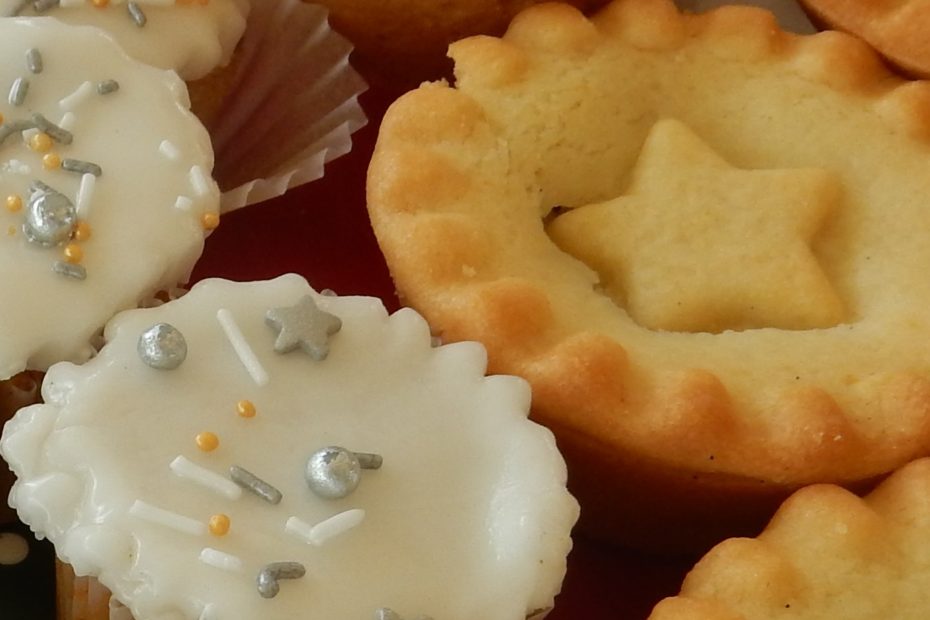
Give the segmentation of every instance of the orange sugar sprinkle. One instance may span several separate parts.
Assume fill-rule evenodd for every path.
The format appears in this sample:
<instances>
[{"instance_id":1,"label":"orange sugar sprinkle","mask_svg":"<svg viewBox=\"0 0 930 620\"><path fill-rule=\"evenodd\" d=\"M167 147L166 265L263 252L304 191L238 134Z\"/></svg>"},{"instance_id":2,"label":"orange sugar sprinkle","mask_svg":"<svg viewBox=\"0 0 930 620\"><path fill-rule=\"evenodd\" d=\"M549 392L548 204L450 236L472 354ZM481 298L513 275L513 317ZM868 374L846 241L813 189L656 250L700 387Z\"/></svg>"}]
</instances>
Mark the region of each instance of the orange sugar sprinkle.
<instances>
[{"instance_id":1,"label":"orange sugar sprinkle","mask_svg":"<svg viewBox=\"0 0 930 620\"><path fill-rule=\"evenodd\" d=\"M8 211L13 212L17 212L22 209L23 203L21 196L15 194L11 194L6 197L5 202L5 206Z\"/></svg>"},{"instance_id":2,"label":"orange sugar sprinkle","mask_svg":"<svg viewBox=\"0 0 930 620\"><path fill-rule=\"evenodd\" d=\"M220 218L218 214L214 213L206 213L202 216L201 220L203 228L207 230L212 230L218 227L220 222Z\"/></svg>"},{"instance_id":3,"label":"orange sugar sprinkle","mask_svg":"<svg viewBox=\"0 0 930 620\"><path fill-rule=\"evenodd\" d=\"M99 8L106 8L109 4L109 0L91 0L91 3L94 7Z\"/></svg>"},{"instance_id":4,"label":"orange sugar sprinkle","mask_svg":"<svg viewBox=\"0 0 930 620\"><path fill-rule=\"evenodd\" d=\"M76 243L68 243L63 250L63 256L68 263L75 264L80 263L84 256L83 249Z\"/></svg>"},{"instance_id":5,"label":"orange sugar sprinkle","mask_svg":"<svg viewBox=\"0 0 930 620\"><path fill-rule=\"evenodd\" d=\"M42 159L43 167L48 170L52 170L60 168L61 164L61 158L55 153L46 153Z\"/></svg>"},{"instance_id":6,"label":"orange sugar sprinkle","mask_svg":"<svg viewBox=\"0 0 930 620\"><path fill-rule=\"evenodd\" d=\"M76 241L85 241L91 237L91 229L89 224L83 220L79 220L75 226L72 237Z\"/></svg>"},{"instance_id":7,"label":"orange sugar sprinkle","mask_svg":"<svg viewBox=\"0 0 930 620\"><path fill-rule=\"evenodd\" d=\"M4 117L2 113L0 113L0 122L1 124L4 120Z\"/></svg>"},{"instance_id":8,"label":"orange sugar sprinkle","mask_svg":"<svg viewBox=\"0 0 930 620\"><path fill-rule=\"evenodd\" d=\"M208 431L199 433L195 438L196 445L203 451L208 452L215 450L219 445L219 440L216 434Z\"/></svg>"},{"instance_id":9,"label":"orange sugar sprinkle","mask_svg":"<svg viewBox=\"0 0 930 620\"><path fill-rule=\"evenodd\" d=\"M53 139L46 133L40 132L32 135L29 139L29 146L33 151L41 153L47 153L53 148Z\"/></svg>"},{"instance_id":10,"label":"orange sugar sprinkle","mask_svg":"<svg viewBox=\"0 0 930 620\"><path fill-rule=\"evenodd\" d=\"M229 532L230 526L230 518L224 514L215 514L210 517L208 524L208 526L210 533L216 536L224 536Z\"/></svg>"},{"instance_id":11,"label":"orange sugar sprinkle","mask_svg":"<svg viewBox=\"0 0 930 620\"><path fill-rule=\"evenodd\" d=\"M256 414L256 410L255 406L251 401L247 400L240 400L237 404L237 411L238 415L244 418L253 418Z\"/></svg>"}]
</instances>

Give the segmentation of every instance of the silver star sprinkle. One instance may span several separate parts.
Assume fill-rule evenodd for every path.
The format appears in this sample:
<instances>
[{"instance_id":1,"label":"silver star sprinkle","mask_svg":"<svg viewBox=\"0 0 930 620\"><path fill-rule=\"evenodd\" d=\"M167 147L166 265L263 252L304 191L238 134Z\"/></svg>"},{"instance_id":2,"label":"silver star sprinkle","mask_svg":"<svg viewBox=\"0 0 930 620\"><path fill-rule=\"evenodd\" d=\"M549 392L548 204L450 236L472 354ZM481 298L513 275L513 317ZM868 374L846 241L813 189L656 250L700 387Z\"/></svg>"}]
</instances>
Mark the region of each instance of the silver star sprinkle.
<instances>
[{"instance_id":1,"label":"silver star sprinkle","mask_svg":"<svg viewBox=\"0 0 930 620\"><path fill-rule=\"evenodd\" d=\"M270 309L266 315L266 323L279 333L274 345L274 350L279 353L287 353L299 347L313 359L319 362L327 357L329 350L328 338L340 330L342 323L339 318L318 308L312 297L308 295L292 306Z\"/></svg>"}]
</instances>

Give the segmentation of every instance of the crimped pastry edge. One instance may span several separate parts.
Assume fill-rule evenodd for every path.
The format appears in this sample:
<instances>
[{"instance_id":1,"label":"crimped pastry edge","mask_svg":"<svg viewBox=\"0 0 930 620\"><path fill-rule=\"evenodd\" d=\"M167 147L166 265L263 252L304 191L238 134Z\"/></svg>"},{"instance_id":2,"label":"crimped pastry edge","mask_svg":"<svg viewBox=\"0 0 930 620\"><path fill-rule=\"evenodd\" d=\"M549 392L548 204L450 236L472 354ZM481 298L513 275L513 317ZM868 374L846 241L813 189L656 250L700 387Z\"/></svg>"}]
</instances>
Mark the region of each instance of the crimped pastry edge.
<instances>
[{"instance_id":1,"label":"crimped pastry edge","mask_svg":"<svg viewBox=\"0 0 930 620\"><path fill-rule=\"evenodd\" d=\"M636 418L622 380L629 362L621 342L595 332L566 332L554 318L553 303L543 282L508 274L493 257L501 242L483 238L461 213L443 212L435 206L448 192L463 193L456 169L424 151L424 144L465 140L487 128L480 105L443 83L426 85L398 100L386 115L369 173L368 202L372 223L402 298L441 328L444 339L480 339L488 348L492 370L523 375L534 387L534 418L554 428L570 461L583 463L590 452L622 451L625 465L649 463L680 488L693 487L695 497L656 500L667 508L668 520L651 524L661 529L671 523L689 522L688 534L666 540L673 547L698 541L698 546L731 531L749 532L789 492L807 483L825 480L860 486L925 452L930 439L930 382L925 376L900 374L889 379L882 392L900 395L908 428L897 435L912 438L878 445L861 436L845 412L822 390L799 391L791 406L794 425L812 433L759 437L759 429L739 417L726 402L726 391L718 378L698 370L685 372L664 387L681 395L667 418L648 431L629 427ZM702 15L683 15L667 0L617 0L589 20L570 7L554 4L536 6L517 16L504 38L473 37L452 45L453 55L469 53L474 63L489 67L481 79L503 86L521 78L533 45L583 58L604 38L619 38L636 48L671 51L696 40L724 42L729 55L781 61L803 78L865 100L889 127L925 144L930 142L930 84L892 77L875 53L855 37L833 32L803 37L781 31L770 13L745 7L724 7ZM640 543L648 534L601 501L584 501L597 495L599 483L585 467L571 467L574 486L587 509L581 521L598 533ZM636 500L645 488L632 472L627 480L604 480L613 504ZM705 438L723 442L744 459L739 467L726 467L701 450ZM708 482L722 492L717 500L699 497ZM748 503L733 502L750 486L759 490ZM843 437L841 443L817 442L814 436ZM687 519L678 512L691 510L698 504L704 506ZM720 512L735 507L735 521ZM410 242L414 238L430 247L425 251ZM610 478L627 474L608 469ZM467 270L462 268L461 256L468 256ZM426 278L425 287L410 283Z\"/></svg>"},{"instance_id":2,"label":"crimped pastry edge","mask_svg":"<svg viewBox=\"0 0 930 620\"><path fill-rule=\"evenodd\" d=\"M926 526L927 503L922 494L930 477L930 457L911 462L896 471L869 494L861 498L837 486L826 484L811 485L796 492L783 503L766 528L755 538L733 538L723 541L700 559L685 579L679 594L662 600L649 616L649 620L745 620L739 610L747 601L769 611L755 610L761 613L791 612L792 617L824 617L825 611L816 609L816 597L831 598L830 590L819 590L817 568L804 560L820 554L841 558L851 572L875 562L894 564L899 545L906 544L909 533L919 540ZM873 576L867 580L897 593L899 583L881 583L879 577ZM816 550L805 546L811 536L816 538ZM813 605L810 616L800 607ZM876 617L883 612L876 608Z\"/></svg>"}]
</instances>

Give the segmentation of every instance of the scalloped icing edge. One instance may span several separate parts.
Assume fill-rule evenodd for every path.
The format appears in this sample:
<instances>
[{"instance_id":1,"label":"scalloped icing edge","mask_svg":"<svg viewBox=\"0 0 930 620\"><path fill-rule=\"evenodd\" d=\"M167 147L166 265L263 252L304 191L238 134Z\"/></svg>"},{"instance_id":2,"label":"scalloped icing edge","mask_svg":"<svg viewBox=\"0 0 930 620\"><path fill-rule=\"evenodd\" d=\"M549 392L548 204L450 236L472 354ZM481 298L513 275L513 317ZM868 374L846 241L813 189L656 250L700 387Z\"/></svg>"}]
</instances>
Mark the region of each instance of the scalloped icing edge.
<instances>
[{"instance_id":1,"label":"scalloped icing edge","mask_svg":"<svg viewBox=\"0 0 930 620\"><path fill-rule=\"evenodd\" d=\"M158 595L156 578L135 568L140 540L124 518L109 523L87 522L87 507L99 483L77 458L42 456L54 433L70 428L93 428L89 421L64 417L73 398L77 398L83 381L100 381L97 365L114 364L105 347L98 358L80 366L65 361L49 368L43 388L44 403L23 408L6 425L0 438L0 451L17 477L8 500L37 536L54 542L58 556L73 566L75 575L95 577L139 617L160 616L187 617L181 608L168 608ZM457 342L434 347L428 324L422 316L406 307L390 315L377 298L329 296L314 292L301 277L289 273L271 281L242 284L216 279L198 282L187 295L172 303L193 305L209 286L219 287L223 296L235 285L240 295L261 294L257 286L278 284L277 297L294 296L300 290L312 295L320 308L350 321L369 340L375 340L393 356L407 361L423 359L445 376L454 376L492 416L512 430L519 430L523 454L543 457L533 462L535 472L521 483L537 486L535 498L545 498L550 510L529 518L538 520L539 536L549 536L551 547L539 552L538 566L534 563L526 617L541 618L552 606L560 581L552 582L552 571L564 574L566 556L571 546L569 531L578 514L577 504L565 488L566 471L550 430L527 419L531 397L528 382L516 376L488 375L485 348L478 342ZM522 525L528 518L524 504L511 498L512 487L494 495L494 514L510 518L495 534L501 540L518 521ZM131 340L133 317L160 312L167 304L155 308L125 311L106 324L106 341ZM78 464L72 469L56 464L63 459ZM188 608L204 603L191 598L186 603Z\"/></svg>"}]
</instances>

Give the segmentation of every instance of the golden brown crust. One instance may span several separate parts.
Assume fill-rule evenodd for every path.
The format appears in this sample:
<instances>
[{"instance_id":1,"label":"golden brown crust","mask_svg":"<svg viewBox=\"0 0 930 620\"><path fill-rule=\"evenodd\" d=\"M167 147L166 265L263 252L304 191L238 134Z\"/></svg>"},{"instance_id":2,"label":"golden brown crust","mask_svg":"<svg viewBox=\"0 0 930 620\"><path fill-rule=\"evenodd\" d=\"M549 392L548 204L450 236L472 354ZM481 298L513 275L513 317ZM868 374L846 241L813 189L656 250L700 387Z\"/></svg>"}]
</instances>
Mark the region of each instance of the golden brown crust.
<instances>
[{"instance_id":1,"label":"golden brown crust","mask_svg":"<svg viewBox=\"0 0 930 620\"><path fill-rule=\"evenodd\" d=\"M927 40L927 34L930 30L930 2L922 0L801 0L805 7L817 20L834 28L857 35L873 46L891 62L911 75L924 78L930 77L930 45Z\"/></svg>"},{"instance_id":2,"label":"golden brown crust","mask_svg":"<svg viewBox=\"0 0 930 620\"><path fill-rule=\"evenodd\" d=\"M780 31L769 12L743 7L726 7L701 16L681 15L668 0L618 0L590 19L564 5L542 4L519 15L503 38L476 37L453 44L457 85L428 84L398 100L386 115L369 173L369 208L373 226L402 297L449 339L479 339L488 346L491 370L523 375L533 384L535 418L556 430L584 508L582 520L591 529L622 538L675 526L689 514L714 536L757 516L800 485L826 480L859 485L927 452L930 445L930 361L911 345L926 328L920 280L913 268L894 260L895 244L909 236L890 221L903 216L922 226L925 210L914 197L924 191L930 115L928 88L892 77L862 42L837 32L801 37ZM624 300L601 293L602 274L555 247L544 231L543 219L554 206L584 207L623 195L646 135L664 117L681 121L735 170L819 168L840 179L842 204L825 221L810 244L828 280L845 305L844 320L824 329L753 329L712 333L644 331L622 309ZM894 215L870 211L879 185L892 195ZM647 495L651 511L661 505L664 520L642 511L637 497ZM748 498L730 525L723 510ZM860 149L856 132L869 136L870 147ZM695 75L705 75L715 86L701 85ZM909 298L904 310L893 299Z\"/></svg>"},{"instance_id":3,"label":"golden brown crust","mask_svg":"<svg viewBox=\"0 0 930 620\"><path fill-rule=\"evenodd\" d=\"M756 539L728 539L710 551L687 576L679 595L662 601L655 609L650 620L700 619L702 610L713 610L717 618L763 619L783 616L805 620L840 618L923 618L928 612L925 599L927 530L930 525L930 503L925 492L930 481L930 459L918 460L902 468L863 499L832 485L814 485L797 492L783 504L767 528Z\"/></svg>"}]
</instances>

